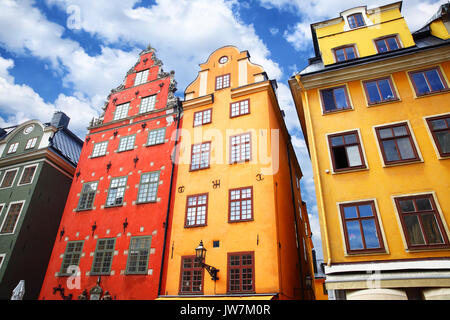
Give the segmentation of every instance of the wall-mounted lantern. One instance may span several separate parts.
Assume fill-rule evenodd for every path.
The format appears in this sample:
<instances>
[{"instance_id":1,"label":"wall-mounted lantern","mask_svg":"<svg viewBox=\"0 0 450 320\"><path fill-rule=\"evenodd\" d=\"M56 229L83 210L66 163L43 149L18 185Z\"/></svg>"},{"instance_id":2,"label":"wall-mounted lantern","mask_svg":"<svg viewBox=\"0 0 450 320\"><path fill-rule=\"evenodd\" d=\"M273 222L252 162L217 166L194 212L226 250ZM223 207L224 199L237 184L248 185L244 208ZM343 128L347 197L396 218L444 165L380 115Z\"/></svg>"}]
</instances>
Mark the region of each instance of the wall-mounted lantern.
<instances>
[{"instance_id":1,"label":"wall-mounted lantern","mask_svg":"<svg viewBox=\"0 0 450 320\"><path fill-rule=\"evenodd\" d=\"M217 276L217 272L218 274L219 270L212 266L208 265L204 263L206 256L206 251L208 251L204 248L202 240L201 242L200 240L199 246L195 249L196 255L196 262L201 264L201 267L207 270L210 275L211 275L211 279L214 281L219 280Z\"/></svg>"}]
</instances>

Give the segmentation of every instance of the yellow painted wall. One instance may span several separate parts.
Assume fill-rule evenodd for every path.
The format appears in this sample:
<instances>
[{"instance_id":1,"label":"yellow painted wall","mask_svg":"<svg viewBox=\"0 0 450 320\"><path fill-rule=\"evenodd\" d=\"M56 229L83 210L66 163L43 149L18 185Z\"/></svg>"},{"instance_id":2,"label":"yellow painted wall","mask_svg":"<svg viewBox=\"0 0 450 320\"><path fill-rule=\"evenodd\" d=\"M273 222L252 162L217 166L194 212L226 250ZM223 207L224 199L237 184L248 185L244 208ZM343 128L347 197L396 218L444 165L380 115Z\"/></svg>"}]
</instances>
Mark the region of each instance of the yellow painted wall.
<instances>
[{"instance_id":1,"label":"yellow painted wall","mask_svg":"<svg viewBox=\"0 0 450 320\"><path fill-rule=\"evenodd\" d=\"M374 24L352 30L344 31L344 20L339 23L326 26L320 26L316 27L316 31L318 42L324 65L332 64L336 62L333 52L333 49L341 46L355 44L357 48L358 57L363 57L377 54L376 46L373 40L381 37L391 35L398 35L403 48L414 46L415 44L408 27L399 10L394 9L387 11L383 11L368 15L368 17Z\"/></svg>"},{"instance_id":2,"label":"yellow painted wall","mask_svg":"<svg viewBox=\"0 0 450 320\"><path fill-rule=\"evenodd\" d=\"M353 81L346 83L349 89L353 110L323 115L319 99L319 88L311 89L307 91L309 105L308 109L311 114L312 128L308 128L309 135L314 135L315 149L311 149L313 159L318 156L318 171L323 187L324 210L319 210L320 214L325 214L333 263L373 260L406 259L433 257L448 257L449 250L406 251L402 239L401 228L390 196L434 191L444 216L444 224L450 226L450 159L439 159L434 148L433 143L423 117L448 113L450 93L445 92L424 97L416 98L406 71L392 73L392 77L400 97L400 101L368 107L361 81ZM354 201L375 198L385 236L388 253L382 254L345 256L344 242L337 202ZM417 142L417 146L423 158L423 162L384 167L374 133L373 126L391 123L408 120ZM350 130L359 129L369 170L332 174L332 166L325 134ZM450 61L440 64L449 85ZM328 259L324 242L325 262ZM317 191L318 201L321 196ZM322 223L322 238L324 241L323 230ZM306 107L306 99L302 103ZM436 66L430 65L423 68ZM390 74L387 69L386 75Z\"/></svg>"},{"instance_id":3,"label":"yellow painted wall","mask_svg":"<svg viewBox=\"0 0 450 320\"><path fill-rule=\"evenodd\" d=\"M263 174L263 181L257 181L255 177L265 169L270 169L273 163L261 164L259 154L269 155L273 142L269 139L267 145L260 152L259 141L265 140L271 129L281 129L274 108L274 101L268 89L231 98L232 89L238 87L238 59L247 58L247 52L240 52L234 47L223 47L211 54L206 63L200 65L201 70L208 70L208 77L206 95L214 93L213 103L193 108L185 107L182 128L184 132L180 142L180 159L186 162L178 164L177 187L184 186L184 193L175 193L171 236L169 244L166 285L163 294L168 295L178 295L180 282L180 269L182 256L195 254L195 250L201 239L207 251L205 263L220 269L217 282L212 281L208 273L204 271L204 295L227 294L227 253L254 251L255 265L255 293L281 293L280 298L290 298L294 293L294 287L299 287L299 274L296 268L296 258L295 235L293 231L293 212L287 162L283 161L277 175ZM229 189L239 188L253 185L253 221L228 223L228 207ZM186 196L208 192L208 201L207 226L185 228ZM243 133L252 131L252 161L246 163L228 164L229 135ZM192 143L211 141L212 150L210 168L191 172L189 166ZM230 119L230 102L250 99L250 114ZM194 112L212 108L212 123L193 128L193 120ZM231 87L215 91L215 76L231 73ZM254 75L263 72L262 68L247 62L247 80L250 88L256 80ZM198 98L200 87L200 75L188 87L185 92L187 97ZM218 61L221 56L228 56L229 62L221 67ZM286 147L286 139L281 134L281 155ZM220 180L220 188L213 189L212 180ZM215 240L220 240L220 248L212 248ZM187 106L190 101L186 100L183 106ZM300 189L296 195L300 199Z\"/></svg>"},{"instance_id":4,"label":"yellow painted wall","mask_svg":"<svg viewBox=\"0 0 450 320\"><path fill-rule=\"evenodd\" d=\"M443 19L439 19L434 21L430 24L431 33L432 35L445 40L449 39L450 37L449 31L444 24L442 20ZM450 23L448 23L449 24L450 26Z\"/></svg>"}]
</instances>

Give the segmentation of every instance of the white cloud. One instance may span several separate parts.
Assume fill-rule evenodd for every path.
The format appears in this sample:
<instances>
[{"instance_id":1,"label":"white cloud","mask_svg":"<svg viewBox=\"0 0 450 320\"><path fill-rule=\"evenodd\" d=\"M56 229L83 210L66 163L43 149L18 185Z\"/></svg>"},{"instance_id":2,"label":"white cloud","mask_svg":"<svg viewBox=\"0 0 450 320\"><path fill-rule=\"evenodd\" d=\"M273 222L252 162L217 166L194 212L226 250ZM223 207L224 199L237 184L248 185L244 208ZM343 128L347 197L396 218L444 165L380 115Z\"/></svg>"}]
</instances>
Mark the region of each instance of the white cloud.
<instances>
[{"instance_id":1,"label":"white cloud","mask_svg":"<svg viewBox=\"0 0 450 320\"><path fill-rule=\"evenodd\" d=\"M269 32L274 36L278 34L280 30L277 28L271 28L270 27Z\"/></svg>"}]
</instances>

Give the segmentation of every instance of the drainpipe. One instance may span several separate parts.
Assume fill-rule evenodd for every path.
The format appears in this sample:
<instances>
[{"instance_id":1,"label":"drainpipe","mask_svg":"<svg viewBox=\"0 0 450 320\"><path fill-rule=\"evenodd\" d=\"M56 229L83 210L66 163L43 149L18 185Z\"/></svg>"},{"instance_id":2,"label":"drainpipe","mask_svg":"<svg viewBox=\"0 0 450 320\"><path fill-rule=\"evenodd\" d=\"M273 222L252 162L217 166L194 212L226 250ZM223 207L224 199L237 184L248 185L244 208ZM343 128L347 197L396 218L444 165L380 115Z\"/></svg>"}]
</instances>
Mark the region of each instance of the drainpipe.
<instances>
[{"instance_id":1,"label":"drainpipe","mask_svg":"<svg viewBox=\"0 0 450 320\"><path fill-rule=\"evenodd\" d=\"M169 192L168 205L166 214L163 247L161 265L160 274L158 288L158 296L161 295L161 291L164 265L166 246L167 240L168 227L170 210L172 198L172 192L174 177L175 162L177 154L176 150L178 143L179 134L179 130L181 118L181 113L182 109L181 102L177 99L177 121L176 138L174 146L174 152L172 162L172 168L170 181Z\"/></svg>"},{"instance_id":2,"label":"drainpipe","mask_svg":"<svg viewBox=\"0 0 450 320\"><path fill-rule=\"evenodd\" d=\"M332 259L329 244L327 222L326 224L324 205L323 194L321 180L319 173L319 169L317 156L316 152L312 152L312 160L314 163L315 173L317 177L317 184L316 189L319 193L319 197L320 205L322 209L322 224L323 224L326 246L326 251L328 259L327 262L327 266L330 267ZM304 94L304 96L306 107L304 110L306 111L305 117L308 122L307 128L309 126L311 134L310 133L311 150L315 150L315 143L314 132L311 119L309 105L309 101L307 93L301 81L300 75L298 75L295 77Z\"/></svg>"},{"instance_id":3,"label":"drainpipe","mask_svg":"<svg viewBox=\"0 0 450 320\"><path fill-rule=\"evenodd\" d=\"M288 144L286 145L287 153L289 170L290 180L291 191L293 210L294 221L296 228L296 233L297 231L296 237L297 237L296 241L298 241L299 228L297 223L296 214L295 196L293 184L293 180L291 164L291 158L289 150L289 146ZM305 293L304 292L304 288L302 276L303 276L303 270L301 257L300 250L300 244L298 244L297 250L298 260L301 278L300 276L300 283L301 299L304 300ZM289 142L291 138L289 135Z\"/></svg>"}]
</instances>

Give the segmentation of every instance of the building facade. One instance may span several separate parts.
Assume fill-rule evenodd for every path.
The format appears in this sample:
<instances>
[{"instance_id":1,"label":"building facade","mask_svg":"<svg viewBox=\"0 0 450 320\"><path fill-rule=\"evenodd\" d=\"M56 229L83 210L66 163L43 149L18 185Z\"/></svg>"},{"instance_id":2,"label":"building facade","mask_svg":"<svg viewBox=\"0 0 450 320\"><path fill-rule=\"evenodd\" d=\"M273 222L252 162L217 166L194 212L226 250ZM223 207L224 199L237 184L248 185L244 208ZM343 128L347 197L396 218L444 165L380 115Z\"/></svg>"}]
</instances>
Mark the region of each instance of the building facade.
<instances>
[{"instance_id":1,"label":"building facade","mask_svg":"<svg viewBox=\"0 0 450 320\"><path fill-rule=\"evenodd\" d=\"M411 33L401 13L402 1L371 9L363 6L345 10L336 18L311 24L315 54L307 67L289 80L291 90L313 165L323 246L327 289L338 299L437 299L450 297L450 159L450 109L449 102L450 56L448 4L443 5L423 28Z\"/></svg>"},{"instance_id":2,"label":"building facade","mask_svg":"<svg viewBox=\"0 0 450 320\"><path fill-rule=\"evenodd\" d=\"M226 46L215 50L201 66L197 77L186 89L183 104L183 119L177 153L177 178L171 227L171 236L167 243L163 286L159 299L313 299L310 279L313 275L310 232L305 203L301 199L299 182L302 175L276 97L276 82L268 79L263 68L250 62L249 53L232 46ZM206 248L206 258L196 260L196 249L200 247Z\"/></svg>"},{"instance_id":3,"label":"building facade","mask_svg":"<svg viewBox=\"0 0 450 320\"><path fill-rule=\"evenodd\" d=\"M23 280L25 284L25 292L23 299L37 299L43 281L57 231L83 142L68 129L69 118L63 112L56 112L50 123L43 123L38 120L31 120L14 127L0 129L0 269L0 299L10 299L16 286Z\"/></svg>"},{"instance_id":4,"label":"building facade","mask_svg":"<svg viewBox=\"0 0 450 320\"><path fill-rule=\"evenodd\" d=\"M173 72L167 73L163 71L161 61L156 57L154 49L150 47L142 51L136 64L128 72L122 85L111 91L100 118L91 121L65 208L39 299L153 299L158 295L163 250L168 227L167 223L174 167L172 162L176 131L179 124L179 100L174 95L176 84Z\"/></svg>"}]
</instances>

